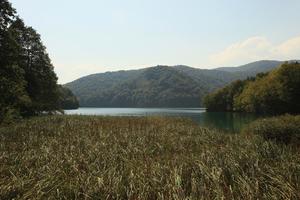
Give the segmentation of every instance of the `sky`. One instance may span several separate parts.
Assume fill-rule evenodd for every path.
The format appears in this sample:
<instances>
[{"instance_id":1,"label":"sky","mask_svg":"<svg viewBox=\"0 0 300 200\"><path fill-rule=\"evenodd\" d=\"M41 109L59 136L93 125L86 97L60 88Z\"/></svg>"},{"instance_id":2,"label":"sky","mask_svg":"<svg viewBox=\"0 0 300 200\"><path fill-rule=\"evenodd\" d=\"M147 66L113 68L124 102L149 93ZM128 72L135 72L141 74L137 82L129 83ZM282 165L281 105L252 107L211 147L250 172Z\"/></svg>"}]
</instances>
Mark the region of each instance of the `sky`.
<instances>
[{"instance_id":1,"label":"sky","mask_svg":"<svg viewBox=\"0 0 300 200\"><path fill-rule=\"evenodd\" d=\"M300 0L164 0L46 0L9 0L28 26L32 26L41 36L43 42L47 49L58 76L58 82L63 84L89 74L110 71L134 69L159 65L177 65L181 64L199 68L211 68L229 66L236 66L259 60L267 59L281 60L300 59Z\"/></svg>"}]
</instances>

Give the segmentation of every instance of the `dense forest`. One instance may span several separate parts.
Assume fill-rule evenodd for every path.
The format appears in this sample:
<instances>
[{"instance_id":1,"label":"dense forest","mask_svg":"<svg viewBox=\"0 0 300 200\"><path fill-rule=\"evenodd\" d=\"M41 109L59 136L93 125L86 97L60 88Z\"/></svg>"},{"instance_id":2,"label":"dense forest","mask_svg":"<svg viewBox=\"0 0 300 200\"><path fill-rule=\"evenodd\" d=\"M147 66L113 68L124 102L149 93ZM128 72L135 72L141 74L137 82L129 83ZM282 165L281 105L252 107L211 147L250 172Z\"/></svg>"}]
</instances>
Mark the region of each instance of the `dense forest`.
<instances>
[{"instance_id":1,"label":"dense forest","mask_svg":"<svg viewBox=\"0 0 300 200\"><path fill-rule=\"evenodd\" d=\"M236 68L234 72L230 67L209 70L205 69L199 69L181 65L175 66L158 66L135 70L122 71L93 74L79 79L65 85L72 90L72 91L78 98L80 106L91 107L199 107L203 105L202 102L203 97L215 89L222 87L231 82L238 79L244 79L250 76L255 76L256 73L269 71L283 62L280 61L260 61L251 63Z\"/></svg>"},{"instance_id":2,"label":"dense forest","mask_svg":"<svg viewBox=\"0 0 300 200\"><path fill-rule=\"evenodd\" d=\"M60 96L61 92L57 83L57 77L53 69L53 66L45 47L42 42L39 34L32 27L26 26L21 18L20 19L15 10L7 0L1 0L0 3L0 84L0 92L1 96L0 101L0 123L5 120L25 116L37 115L43 113L50 113L61 109L62 102L64 101L64 98Z\"/></svg>"},{"instance_id":3,"label":"dense forest","mask_svg":"<svg viewBox=\"0 0 300 200\"><path fill-rule=\"evenodd\" d=\"M61 85L58 86L59 94L59 102L60 108L67 110L72 109L77 109L79 107L79 103L76 97L71 90Z\"/></svg>"},{"instance_id":4,"label":"dense forest","mask_svg":"<svg viewBox=\"0 0 300 200\"><path fill-rule=\"evenodd\" d=\"M109 73L105 75L105 79L97 84L91 82L90 88L83 88L84 84L80 83L76 90L70 85L68 85L79 99L81 106L108 107L182 107L190 107L199 105L199 97L203 91L200 84L193 80L189 77L184 75L165 66L160 66L151 68L140 71L133 71L133 73ZM83 90L78 91L79 87Z\"/></svg>"},{"instance_id":5,"label":"dense forest","mask_svg":"<svg viewBox=\"0 0 300 200\"><path fill-rule=\"evenodd\" d=\"M297 62L286 62L279 67L267 73L258 73L255 78L251 78L241 81L240 80L233 82L227 86L216 91L206 96L204 102L208 111L233 111L246 112L272 114L293 113L300 113L300 64Z\"/></svg>"}]
</instances>

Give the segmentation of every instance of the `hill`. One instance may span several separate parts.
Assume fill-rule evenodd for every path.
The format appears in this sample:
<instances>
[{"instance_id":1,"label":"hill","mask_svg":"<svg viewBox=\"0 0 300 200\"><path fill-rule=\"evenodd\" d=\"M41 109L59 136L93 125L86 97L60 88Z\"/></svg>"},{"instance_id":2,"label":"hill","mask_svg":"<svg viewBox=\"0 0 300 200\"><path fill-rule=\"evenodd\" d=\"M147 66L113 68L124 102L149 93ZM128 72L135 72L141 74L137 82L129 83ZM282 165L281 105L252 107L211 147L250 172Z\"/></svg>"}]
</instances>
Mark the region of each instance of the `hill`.
<instances>
[{"instance_id":1,"label":"hill","mask_svg":"<svg viewBox=\"0 0 300 200\"><path fill-rule=\"evenodd\" d=\"M264 72L268 69L274 68L280 64L280 61L260 61L239 67L234 70L232 68L200 69L190 67L182 65L174 66L159 66L135 70L122 71L93 74L76 80L65 85L77 96L81 106L88 107L197 107L202 106L202 100L204 96L210 92L227 84L235 80L246 78L260 72Z\"/></svg>"},{"instance_id":2,"label":"hill","mask_svg":"<svg viewBox=\"0 0 300 200\"><path fill-rule=\"evenodd\" d=\"M283 63L283 61L267 60L260 60L262 61L258 61L250 63L237 67L225 67L215 68L218 70L230 72L251 72L256 73L269 71L273 69L275 65L276 66L277 66Z\"/></svg>"},{"instance_id":3,"label":"hill","mask_svg":"<svg viewBox=\"0 0 300 200\"><path fill-rule=\"evenodd\" d=\"M269 114L278 114L289 113L296 114L300 113L300 64L296 62L283 63L280 67L279 67L267 73L261 73L250 79L242 81L235 81L225 87L218 90L210 94L205 97L205 105L208 111L230 111L247 112Z\"/></svg>"}]
</instances>

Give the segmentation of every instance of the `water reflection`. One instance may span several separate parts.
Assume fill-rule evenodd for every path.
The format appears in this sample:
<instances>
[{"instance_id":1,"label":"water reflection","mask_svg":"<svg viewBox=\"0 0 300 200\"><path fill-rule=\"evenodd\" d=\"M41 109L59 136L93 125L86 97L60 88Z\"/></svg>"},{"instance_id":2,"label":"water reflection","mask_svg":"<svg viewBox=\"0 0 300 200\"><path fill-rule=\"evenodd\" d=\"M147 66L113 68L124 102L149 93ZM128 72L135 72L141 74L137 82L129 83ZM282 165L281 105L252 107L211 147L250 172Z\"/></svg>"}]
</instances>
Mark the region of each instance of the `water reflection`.
<instances>
[{"instance_id":1,"label":"water reflection","mask_svg":"<svg viewBox=\"0 0 300 200\"><path fill-rule=\"evenodd\" d=\"M238 132L245 126L260 117L258 115L247 113L240 113L220 112L203 112L199 117L199 124L209 127L220 129L228 131Z\"/></svg>"},{"instance_id":2,"label":"water reflection","mask_svg":"<svg viewBox=\"0 0 300 200\"><path fill-rule=\"evenodd\" d=\"M205 109L201 108L80 108L76 110L72 110L64 111L68 114L92 115L113 116L166 116L185 117L190 118L202 126L204 126L223 130L231 132L238 132L246 125L259 117L259 116L253 114L245 113L240 113L218 112L205 112Z\"/></svg>"}]
</instances>

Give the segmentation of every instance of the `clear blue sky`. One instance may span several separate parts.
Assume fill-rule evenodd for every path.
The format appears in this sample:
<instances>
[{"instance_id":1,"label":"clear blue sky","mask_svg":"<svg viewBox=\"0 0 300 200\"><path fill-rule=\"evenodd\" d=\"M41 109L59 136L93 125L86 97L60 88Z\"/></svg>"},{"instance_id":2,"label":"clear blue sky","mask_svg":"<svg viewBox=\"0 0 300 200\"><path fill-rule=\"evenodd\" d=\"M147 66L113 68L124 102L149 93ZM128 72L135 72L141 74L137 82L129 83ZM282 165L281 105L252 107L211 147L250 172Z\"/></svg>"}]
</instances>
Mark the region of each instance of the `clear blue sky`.
<instances>
[{"instance_id":1,"label":"clear blue sky","mask_svg":"<svg viewBox=\"0 0 300 200\"><path fill-rule=\"evenodd\" d=\"M59 83L65 83L87 74L99 72L139 68L161 64L171 65L182 64L200 68L211 68L221 66L234 66L261 59L300 59L300 0L171 0L38 0L10 0L27 25L34 27L41 35L43 41L47 48L59 78Z\"/></svg>"}]
</instances>

